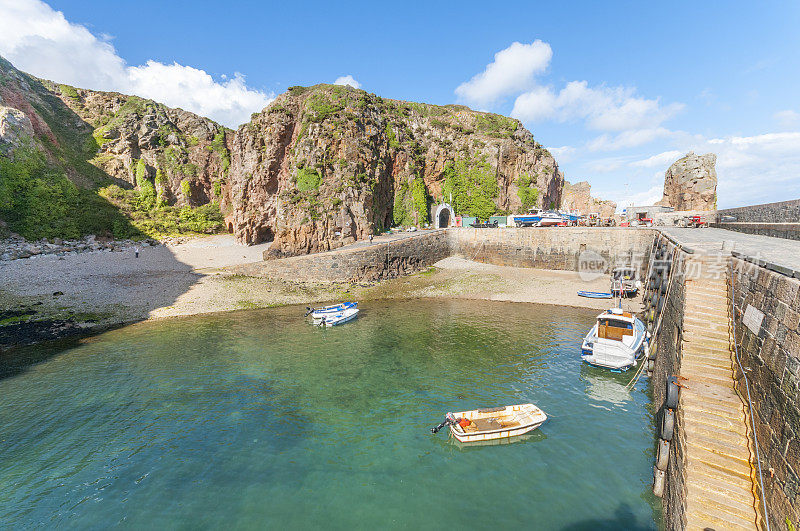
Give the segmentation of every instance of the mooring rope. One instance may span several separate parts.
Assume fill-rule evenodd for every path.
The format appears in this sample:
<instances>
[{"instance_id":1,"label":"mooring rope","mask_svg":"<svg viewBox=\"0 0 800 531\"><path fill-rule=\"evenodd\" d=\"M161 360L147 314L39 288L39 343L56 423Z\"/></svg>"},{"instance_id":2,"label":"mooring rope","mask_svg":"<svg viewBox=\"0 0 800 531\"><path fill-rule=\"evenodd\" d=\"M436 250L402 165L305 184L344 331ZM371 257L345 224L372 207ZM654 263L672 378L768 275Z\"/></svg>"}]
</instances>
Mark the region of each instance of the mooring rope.
<instances>
[{"instance_id":1,"label":"mooring rope","mask_svg":"<svg viewBox=\"0 0 800 531\"><path fill-rule=\"evenodd\" d=\"M754 411L752 403L748 379L739 357L738 346L736 338L736 322L735 295L733 283L733 259L730 262L730 275L728 281L730 286L731 300L731 319L733 334L734 351L737 363L742 374L745 384L753 434L758 470L760 488L767 531L770 531L769 519L767 509L766 497L764 488L761 462L756 429Z\"/></svg>"},{"instance_id":2,"label":"mooring rope","mask_svg":"<svg viewBox=\"0 0 800 531\"><path fill-rule=\"evenodd\" d=\"M678 253L674 252L670 264L670 269L667 281L667 290L664 295L664 303L661 311L658 316L658 320L648 341L648 348L657 348L657 345L653 346L658 330L660 330L660 326L663 319L663 315L665 310L666 302L670 293L675 267L674 263ZM647 360L643 360L642 364L637 372L631 380L626 386L626 390L631 390L636 384L646 364Z\"/></svg>"}]
</instances>

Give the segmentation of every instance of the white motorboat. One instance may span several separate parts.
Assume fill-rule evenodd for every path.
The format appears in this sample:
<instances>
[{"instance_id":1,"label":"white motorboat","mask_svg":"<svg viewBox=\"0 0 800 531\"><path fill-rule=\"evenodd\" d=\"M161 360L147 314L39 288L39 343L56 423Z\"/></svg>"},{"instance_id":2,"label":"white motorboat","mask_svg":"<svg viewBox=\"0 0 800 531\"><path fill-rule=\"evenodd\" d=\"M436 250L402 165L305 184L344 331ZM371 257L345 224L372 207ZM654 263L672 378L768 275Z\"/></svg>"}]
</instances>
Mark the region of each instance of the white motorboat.
<instances>
[{"instance_id":1,"label":"white motorboat","mask_svg":"<svg viewBox=\"0 0 800 531\"><path fill-rule=\"evenodd\" d=\"M546 211L541 213L541 219L537 226L542 227L557 226L565 222L565 220L559 213L550 211Z\"/></svg>"},{"instance_id":2,"label":"white motorboat","mask_svg":"<svg viewBox=\"0 0 800 531\"><path fill-rule=\"evenodd\" d=\"M343 302L341 303L320 308L311 308L307 307L307 311L306 315L310 314L315 321L322 320L323 317L327 317L341 313L348 309L357 308L358 302Z\"/></svg>"},{"instance_id":3,"label":"white motorboat","mask_svg":"<svg viewBox=\"0 0 800 531\"><path fill-rule=\"evenodd\" d=\"M533 208L529 210L526 214L513 216L514 222L516 226L525 227L540 227L555 226L564 222L565 221L563 217L557 213Z\"/></svg>"},{"instance_id":4,"label":"white motorboat","mask_svg":"<svg viewBox=\"0 0 800 531\"><path fill-rule=\"evenodd\" d=\"M646 356L649 350L646 327L643 322L630 313L618 308L608 310L597 316L597 322L589 332L583 341L581 354L583 361L591 365L607 368L617 371L624 371L634 366L642 356Z\"/></svg>"},{"instance_id":5,"label":"white motorboat","mask_svg":"<svg viewBox=\"0 0 800 531\"><path fill-rule=\"evenodd\" d=\"M354 319L358 315L359 309L355 307L350 307L338 313L327 314L321 317L317 323L320 326L325 326L329 327L339 325Z\"/></svg>"}]
</instances>

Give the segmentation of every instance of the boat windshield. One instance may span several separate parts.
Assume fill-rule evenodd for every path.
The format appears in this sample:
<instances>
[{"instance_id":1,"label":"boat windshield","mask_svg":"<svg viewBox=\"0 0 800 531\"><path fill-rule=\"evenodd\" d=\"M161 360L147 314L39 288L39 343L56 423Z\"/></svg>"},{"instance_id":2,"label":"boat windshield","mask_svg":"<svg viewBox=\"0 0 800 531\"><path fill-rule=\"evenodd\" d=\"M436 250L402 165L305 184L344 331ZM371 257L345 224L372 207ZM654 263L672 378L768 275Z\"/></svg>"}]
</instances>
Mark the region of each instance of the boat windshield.
<instances>
[{"instance_id":1,"label":"boat windshield","mask_svg":"<svg viewBox=\"0 0 800 531\"><path fill-rule=\"evenodd\" d=\"M599 324L623 329L632 330L633 328L633 323L625 321L610 319L599 319Z\"/></svg>"}]
</instances>

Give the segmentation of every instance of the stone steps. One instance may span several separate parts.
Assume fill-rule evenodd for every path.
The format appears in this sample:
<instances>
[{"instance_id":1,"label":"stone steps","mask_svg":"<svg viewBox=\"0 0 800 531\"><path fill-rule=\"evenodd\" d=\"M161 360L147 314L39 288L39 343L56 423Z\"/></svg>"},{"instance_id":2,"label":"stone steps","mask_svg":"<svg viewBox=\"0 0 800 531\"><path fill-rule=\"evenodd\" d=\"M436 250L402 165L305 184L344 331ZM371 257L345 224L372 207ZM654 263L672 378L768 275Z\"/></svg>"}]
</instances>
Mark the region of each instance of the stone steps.
<instances>
[{"instance_id":1,"label":"stone steps","mask_svg":"<svg viewBox=\"0 0 800 531\"><path fill-rule=\"evenodd\" d=\"M686 516L688 529L754 529L757 521L753 492L751 455L747 437L745 412L740 397L735 393L730 349L729 308L727 285L723 279L686 280L684 324L681 349L680 375L688 379L681 382L688 387L681 391L678 415L683 431L684 472L686 483ZM700 273L708 272L708 263L700 262Z\"/></svg>"},{"instance_id":2,"label":"stone steps","mask_svg":"<svg viewBox=\"0 0 800 531\"><path fill-rule=\"evenodd\" d=\"M710 402L706 404L699 405L695 403L687 404L680 404L684 412L693 411L711 414L735 420L740 420L744 418L744 412L742 408L730 406L727 402L718 402L714 403Z\"/></svg>"},{"instance_id":3,"label":"stone steps","mask_svg":"<svg viewBox=\"0 0 800 531\"><path fill-rule=\"evenodd\" d=\"M686 529L702 529L703 531L714 530L728 530L732 531L745 530L751 530L755 529L755 522L729 511L726 507L722 507L711 502L704 497L698 496L693 496L693 501L687 504L687 520L691 518L705 523L701 524L689 524Z\"/></svg>"},{"instance_id":4,"label":"stone steps","mask_svg":"<svg viewBox=\"0 0 800 531\"><path fill-rule=\"evenodd\" d=\"M723 389L728 388L733 389L733 383L729 376L721 376L718 374L710 374L702 370L692 369L688 367L685 369L681 368L681 376L689 378L692 382L700 384L705 384L705 386L716 386Z\"/></svg>"},{"instance_id":5,"label":"stone steps","mask_svg":"<svg viewBox=\"0 0 800 531\"><path fill-rule=\"evenodd\" d=\"M743 440L738 432L729 428L722 428L706 423L705 419L694 417L684 418L685 422L685 431L687 435L687 443L695 444L699 449L711 451L715 451L715 453L722 454L726 451L732 453L731 457L739 457L737 448L746 450L749 460L749 451L747 447L746 439ZM715 441L719 443L719 446L714 446ZM732 467L736 464L732 462ZM749 478L749 470L747 474Z\"/></svg>"},{"instance_id":6,"label":"stone steps","mask_svg":"<svg viewBox=\"0 0 800 531\"><path fill-rule=\"evenodd\" d=\"M719 319L723 318L722 315L721 308L713 310L699 309L695 306L691 311L687 311L684 316L684 321L689 317L695 317L703 319Z\"/></svg>"},{"instance_id":7,"label":"stone steps","mask_svg":"<svg viewBox=\"0 0 800 531\"><path fill-rule=\"evenodd\" d=\"M716 510L712 508L705 508L699 500L691 505L687 504L687 531L712 531L719 530L734 531L747 530L752 531L755 527L755 523L749 523L745 520L725 512Z\"/></svg>"},{"instance_id":8,"label":"stone steps","mask_svg":"<svg viewBox=\"0 0 800 531\"><path fill-rule=\"evenodd\" d=\"M684 317L684 325L690 324L694 327L703 327L709 330L727 333L729 328L727 319L716 318L712 319L708 319L696 317Z\"/></svg>"},{"instance_id":9,"label":"stone steps","mask_svg":"<svg viewBox=\"0 0 800 531\"><path fill-rule=\"evenodd\" d=\"M745 496L734 498L721 494L711 488L704 488L707 484L699 483L687 484L687 494L696 494L698 500L703 502L704 506L713 508L728 513L744 520L750 515L752 508L747 505L748 500Z\"/></svg>"},{"instance_id":10,"label":"stone steps","mask_svg":"<svg viewBox=\"0 0 800 531\"><path fill-rule=\"evenodd\" d=\"M693 469L691 483L721 495L728 496L733 499L737 499L746 506L754 501L751 481L747 481L743 479L740 481L731 481L731 476L725 472L721 472L717 469L700 463Z\"/></svg>"},{"instance_id":11,"label":"stone steps","mask_svg":"<svg viewBox=\"0 0 800 531\"><path fill-rule=\"evenodd\" d=\"M715 409L707 409L685 408L684 406L683 413L685 418L702 422L708 425L717 427L723 430L736 430L739 423L745 421L744 412L734 412L728 411L722 413ZM738 447L748 448L746 442L740 439L733 442Z\"/></svg>"},{"instance_id":12,"label":"stone steps","mask_svg":"<svg viewBox=\"0 0 800 531\"><path fill-rule=\"evenodd\" d=\"M713 357L706 352L699 348L695 349L687 348L684 353L691 356L691 359L686 359L682 361L682 365L684 365L688 368L697 367L697 368L708 367L720 368L729 371L732 366L732 361Z\"/></svg>"}]
</instances>

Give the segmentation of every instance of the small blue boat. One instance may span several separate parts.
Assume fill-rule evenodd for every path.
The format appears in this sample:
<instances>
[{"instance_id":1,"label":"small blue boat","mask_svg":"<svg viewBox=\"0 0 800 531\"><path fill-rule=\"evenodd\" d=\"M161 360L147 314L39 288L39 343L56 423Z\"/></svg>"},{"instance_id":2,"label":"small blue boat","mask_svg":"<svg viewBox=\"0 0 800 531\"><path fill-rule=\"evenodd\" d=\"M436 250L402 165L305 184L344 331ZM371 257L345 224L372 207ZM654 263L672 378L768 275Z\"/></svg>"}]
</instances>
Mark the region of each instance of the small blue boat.
<instances>
[{"instance_id":1,"label":"small blue boat","mask_svg":"<svg viewBox=\"0 0 800 531\"><path fill-rule=\"evenodd\" d=\"M608 299L612 298L612 293L602 292L582 291L578 291L577 294L582 297L602 299Z\"/></svg>"}]
</instances>

